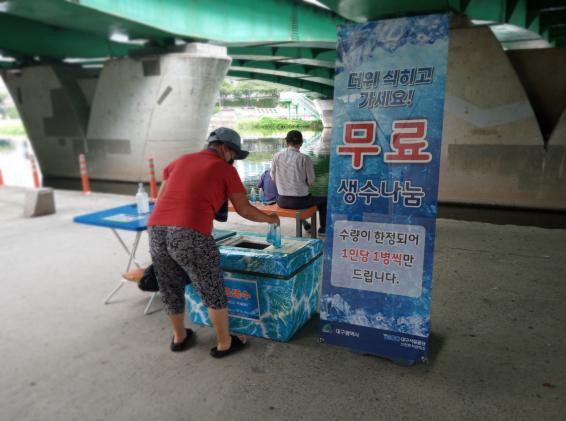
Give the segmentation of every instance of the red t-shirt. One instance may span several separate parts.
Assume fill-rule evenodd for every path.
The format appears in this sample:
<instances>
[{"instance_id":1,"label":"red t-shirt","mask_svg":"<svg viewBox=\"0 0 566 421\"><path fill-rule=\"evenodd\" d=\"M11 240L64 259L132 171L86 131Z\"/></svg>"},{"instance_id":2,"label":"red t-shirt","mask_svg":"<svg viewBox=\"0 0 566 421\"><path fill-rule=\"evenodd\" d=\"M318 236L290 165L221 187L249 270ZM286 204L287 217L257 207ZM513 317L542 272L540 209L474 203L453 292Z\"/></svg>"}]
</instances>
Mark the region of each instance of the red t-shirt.
<instances>
[{"instance_id":1,"label":"red t-shirt","mask_svg":"<svg viewBox=\"0 0 566 421\"><path fill-rule=\"evenodd\" d=\"M197 153L187 154L182 156L168 165L164 170L163 179L166 184L148 221L148 225L175 226L190 228L207 235L211 234L215 214L232 193L247 193L235 168L222 159L214 152L210 150L205 150Z\"/></svg>"}]
</instances>

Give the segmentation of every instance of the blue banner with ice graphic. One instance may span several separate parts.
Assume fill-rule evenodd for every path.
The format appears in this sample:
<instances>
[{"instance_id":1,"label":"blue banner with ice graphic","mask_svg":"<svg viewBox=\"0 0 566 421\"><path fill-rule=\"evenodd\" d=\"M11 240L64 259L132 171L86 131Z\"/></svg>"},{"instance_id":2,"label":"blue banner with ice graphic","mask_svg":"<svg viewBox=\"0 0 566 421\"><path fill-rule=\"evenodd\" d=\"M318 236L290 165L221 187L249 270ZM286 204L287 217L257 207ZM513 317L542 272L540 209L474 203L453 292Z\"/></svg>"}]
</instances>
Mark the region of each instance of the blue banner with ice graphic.
<instances>
[{"instance_id":1,"label":"blue banner with ice graphic","mask_svg":"<svg viewBox=\"0 0 566 421\"><path fill-rule=\"evenodd\" d=\"M436 14L341 26L338 30L337 56L334 95L334 109L328 197L327 236L324 259L324 273L321 306L321 340L328 343L345 346L364 352L382 356L404 364L412 364L426 359L430 326L430 311L439 171L450 19L450 14Z\"/></svg>"}]
</instances>

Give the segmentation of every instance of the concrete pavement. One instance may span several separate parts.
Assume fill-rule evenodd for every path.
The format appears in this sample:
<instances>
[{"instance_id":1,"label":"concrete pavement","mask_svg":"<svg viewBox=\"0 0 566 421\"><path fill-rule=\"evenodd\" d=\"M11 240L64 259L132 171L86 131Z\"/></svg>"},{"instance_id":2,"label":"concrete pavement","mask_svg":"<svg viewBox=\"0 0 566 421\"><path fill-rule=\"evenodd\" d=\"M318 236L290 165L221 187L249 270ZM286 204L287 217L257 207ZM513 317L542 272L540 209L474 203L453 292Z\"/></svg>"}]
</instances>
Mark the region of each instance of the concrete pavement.
<instances>
[{"instance_id":1,"label":"concrete pavement","mask_svg":"<svg viewBox=\"0 0 566 421\"><path fill-rule=\"evenodd\" d=\"M110 230L73 224L72 216L127 203L134 197L96 193L86 197L77 192L56 190L57 214L27 220L22 217L23 189L3 187L0 191L0 310L0 420L330 420L347 419L362 420L393 419L524 420L563 419L566 409L566 231L448 220L438 220L432 314L431 363L404 368L385 360L318 343L318 320L313 320L288 344L254 338L248 350L219 362L209 357L208 350L215 344L211 328L195 327L198 344L182 355L169 352L170 331L163 311L145 317L142 312L149 296L127 284L108 306L101 302L118 281L127 259ZM218 224L219 228L265 231L266 227L248 222L231 213L228 224ZM148 260L146 234L140 247L140 260ZM284 221L283 234L294 233L294 221Z\"/></svg>"}]
</instances>

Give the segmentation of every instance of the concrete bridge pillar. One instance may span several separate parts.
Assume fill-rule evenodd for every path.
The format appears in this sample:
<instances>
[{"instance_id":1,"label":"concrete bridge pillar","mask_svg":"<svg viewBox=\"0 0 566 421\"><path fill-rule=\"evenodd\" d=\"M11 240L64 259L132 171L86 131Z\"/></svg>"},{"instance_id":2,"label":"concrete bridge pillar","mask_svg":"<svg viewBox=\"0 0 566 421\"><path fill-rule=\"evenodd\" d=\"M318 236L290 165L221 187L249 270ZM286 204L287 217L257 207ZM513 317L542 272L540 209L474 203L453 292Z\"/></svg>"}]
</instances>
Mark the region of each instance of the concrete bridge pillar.
<instances>
[{"instance_id":1,"label":"concrete bridge pillar","mask_svg":"<svg viewBox=\"0 0 566 421\"><path fill-rule=\"evenodd\" d=\"M108 61L101 72L93 102L88 128L89 159L97 164L89 171L92 178L128 180L147 179L147 158L154 157L157 176L161 177L163 167L182 154L202 149L206 139L208 126L219 88L231 62L225 47L194 43L187 46L184 52L139 58L125 58Z\"/></svg>"},{"instance_id":2,"label":"concrete bridge pillar","mask_svg":"<svg viewBox=\"0 0 566 421\"><path fill-rule=\"evenodd\" d=\"M40 65L3 73L4 79L15 101L43 171L49 177L79 177L78 154L85 153L90 177L94 179L130 181L148 180L147 159L153 156L159 178L165 165L182 154L201 149L205 143L209 120L212 114L218 90L231 62L225 47L194 43L189 45L181 52L139 57L107 60L101 72L64 64Z\"/></svg>"},{"instance_id":3,"label":"concrete bridge pillar","mask_svg":"<svg viewBox=\"0 0 566 421\"><path fill-rule=\"evenodd\" d=\"M503 206L560 210L566 210L566 111L565 78L563 72L548 73L548 69L563 69L566 58L564 49L529 50L506 53L488 27L471 27L452 30L450 36L449 58L441 155L439 200L446 203ZM332 100L317 100L316 104L322 116L324 127L332 126ZM546 143L532 104L538 105L539 113L549 136ZM525 85L528 90L533 101L528 97Z\"/></svg>"},{"instance_id":4,"label":"concrete bridge pillar","mask_svg":"<svg viewBox=\"0 0 566 421\"><path fill-rule=\"evenodd\" d=\"M321 117L322 122L324 128L332 128L333 110L333 100L331 99L325 100L317 99L313 101Z\"/></svg>"},{"instance_id":5,"label":"concrete bridge pillar","mask_svg":"<svg viewBox=\"0 0 566 421\"><path fill-rule=\"evenodd\" d=\"M86 135L90 106L96 85L97 73L75 66L60 64L31 66L2 72L2 76L18 110L44 175L67 177L78 176L77 156L87 150Z\"/></svg>"}]
</instances>

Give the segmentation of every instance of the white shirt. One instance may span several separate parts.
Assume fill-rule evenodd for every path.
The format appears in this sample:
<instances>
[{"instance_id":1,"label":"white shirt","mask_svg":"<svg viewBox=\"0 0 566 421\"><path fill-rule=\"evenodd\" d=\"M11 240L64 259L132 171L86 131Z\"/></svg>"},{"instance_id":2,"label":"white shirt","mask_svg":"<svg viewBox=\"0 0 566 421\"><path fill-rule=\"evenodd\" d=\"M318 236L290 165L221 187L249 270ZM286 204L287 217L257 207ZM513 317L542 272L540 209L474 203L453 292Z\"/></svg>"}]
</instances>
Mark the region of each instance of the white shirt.
<instances>
[{"instance_id":1,"label":"white shirt","mask_svg":"<svg viewBox=\"0 0 566 421\"><path fill-rule=\"evenodd\" d=\"M312 160L306 155L302 153L297 149L289 146L287 150L277 153L273 158L271 173L271 178L275 181L277 188L279 194L285 196L295 196L302 197L309 195L309 185L313 183L315 179L314 166Z\"/></svg>"}]
</instances>

